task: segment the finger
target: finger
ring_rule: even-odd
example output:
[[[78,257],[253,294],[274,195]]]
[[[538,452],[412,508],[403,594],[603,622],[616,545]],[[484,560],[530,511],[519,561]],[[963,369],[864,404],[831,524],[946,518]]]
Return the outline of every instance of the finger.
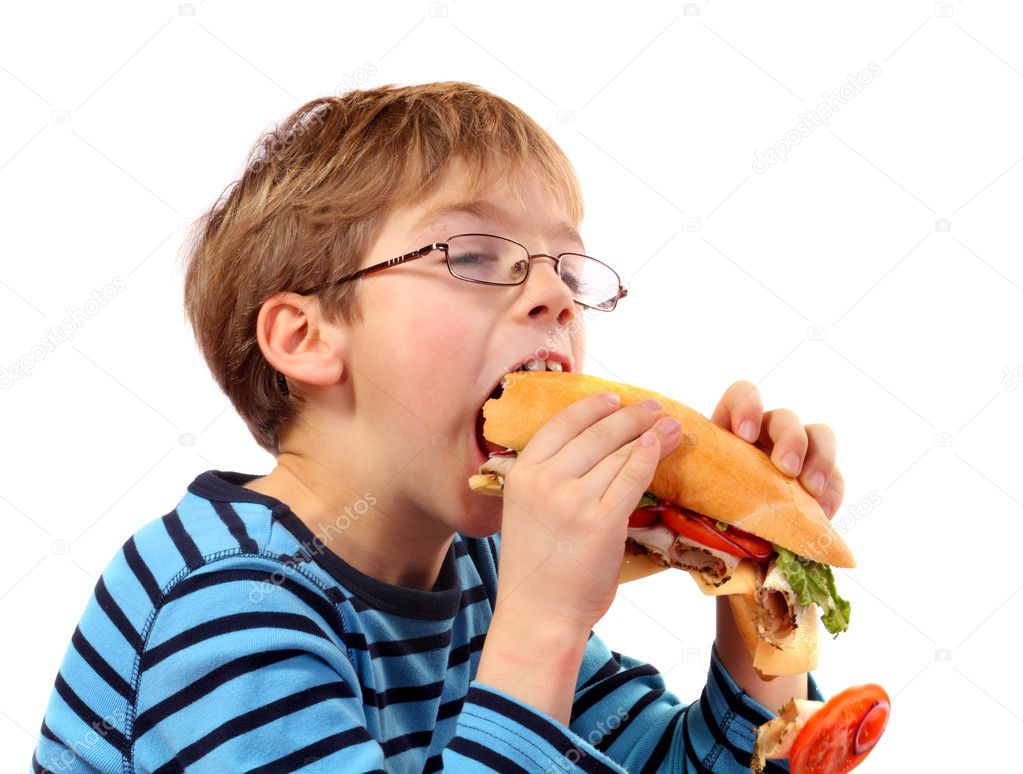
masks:
[[[818,499],[822,508],[830,520],[833,517],[840,507],[844,497],[844,479],[837,466],[833,471],[823,493]]]
[[[678,425],[678,421],[664,415],[663,409],[657,401],[642,401],[623,408],[591,425],[564,446],[562,450],[551,458],[548,463],[560,478],[578,478],[588,473],[609,455],[637,438],[657,422],[662,422],[661,432],[667,433],[671,424]]]
[[[763,413],[763,405],[758,391],[755,385],[747,380],[734,382],[726,391],[712,413],[711,421],[752,443],[760,436]]]
[[[601,461],[580,479],[586,491],[591,492],[600,497],[605,494],[611,483],[626,465],[632,453],[632,448],[638,441],[632,441],[609,455]],[[658,436],[659,443],[659,460],[667,456],[676,449],[682,438],[682,432],[678,430],[670,430],[662,424],[664,418],[653,425],[652,431]]]
[[[777,409],[764,413],[763,425],[757,445],[769,453],[773,462],[782,472],[794,477],[799,475],[808,445],[807,434],[797,415],[786,409]]]
[[[827,484],[835,467],[836,455],[836,441],[834,433],[828,426],[821,424],[809,424],[804,426],[808,441],[808,446],[800,476],[800,481],[804,487],[810,494],[819,499]]]
[[[612,393],[598,393],[578,400],[558,412],[535,433],[519,456],[519,460],[533,463],[542,462],[555,454],[583,430],[599,420],[615,412],[620,406],[620,398]],[[608,394],[614,398],[613,402],[607,398]]]
[[[601,499],[602,507],[623,516],[631,512],[649,486],[660,458],[660,443],[656,432],[651,431],[644,434],[633,444],[626,462],[614,477]],[[653,446],[647,446],[642,442],[648,438],[653,440]]]

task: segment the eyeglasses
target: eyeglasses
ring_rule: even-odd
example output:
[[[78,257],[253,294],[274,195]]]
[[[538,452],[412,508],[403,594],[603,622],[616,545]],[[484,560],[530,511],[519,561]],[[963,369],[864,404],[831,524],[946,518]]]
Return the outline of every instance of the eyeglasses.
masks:
[[[530,254],[526,247],[507,238],[486,234],[467,233],[451,236],[444,242],[433,243],[401,256],[364,268],[331,283],[336,286],[358,279],[368,274],[424,257],[437,250],[444,252],[448,271],[459,280],[488,285],[519,285],[527,279],[534,258],[544,257],[553,260],[558,276],[570,287],[574,301],[586,307],[602,311],[613,311],[618,300],[627,296],[627,290],[621,283],[619,275],[608,265],[597,259],[579,253],[562,253],[557,256],[545,254]],[[320,292],[322,286],[298,292],[301,296]]]

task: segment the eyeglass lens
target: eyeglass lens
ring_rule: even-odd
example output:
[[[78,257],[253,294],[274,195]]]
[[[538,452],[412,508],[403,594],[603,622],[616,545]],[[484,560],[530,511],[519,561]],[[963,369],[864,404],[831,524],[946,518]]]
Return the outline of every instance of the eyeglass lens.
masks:
[[[529,253],[523,246],[506,239],[490,235],[465,234],[449,238],[447,261],[452,274],[462,279],[492,284],[520,284],[528,271]],[[619,289],[619,278],[612,269],[598,260],[579,254],[564,254],[559,262],[559,275],[572,291],[574,300],[583,304],[600,309],[614,309]]]

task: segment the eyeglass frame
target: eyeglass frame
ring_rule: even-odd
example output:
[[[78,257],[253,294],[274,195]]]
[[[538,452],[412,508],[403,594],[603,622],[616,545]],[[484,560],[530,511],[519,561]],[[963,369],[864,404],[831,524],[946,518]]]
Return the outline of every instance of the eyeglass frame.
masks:
[[[317,287],[302,291],[294,291],[299,295],[309,295],[320,291],[327,287],[337,286],[359,279],[368,274],[390,268],[428,255],[437,250],[443,251],[446,265],[450,274],[461,281],[494,286],[504,286],[509,287],[523,284],[529,275],[534,258],[545,257],[553,260],[555,271],[561,280],[559,269],[563,256],[576,256],[595,261],[609,270],[615,277],[618,283],[617,293],[610,299],[614,304],[609,309],[593,306],[577,300],[573,297],[573,302],[590,309],[609,312],[615,309],[619,300],[627,296],[629,290],[622,285],[620,276],[611,266],[596,258],[580,253],[564,252],[555,256],[548,254],[530,254],[528,248],[512,239],[493,234],[477,233],[460,233],[448,237],[444,242],[436,242],[400,256],[359,270],[338,280]],[[454,272],[449,261],[448,244],[451,240],[463,236],[480,236],[497,238],[512,243],[523,249],[527,256],[527,270],[518,282],[493,282],[460,276]]]

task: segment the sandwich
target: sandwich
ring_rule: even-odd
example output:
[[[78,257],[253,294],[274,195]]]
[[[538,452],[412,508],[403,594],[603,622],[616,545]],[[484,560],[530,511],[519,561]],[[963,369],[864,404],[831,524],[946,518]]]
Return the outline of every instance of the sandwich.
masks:
[[[817,503],[796,479],[778,471],[767,454],[714,423],[690,407],[647,389],[577,373],[522,370],[506,374],[480,412],[477,425],[480,446],[490,456],[468,483],[477,492],[499,496],[518,455],[541,426],[561,410],[589,394],[606,391],[619,395],[622,407],[653,397],[660,401],[666,414],[680,421],[683,435],[677,448],[660,461],[649,486],[630,516],[619,579],[619,584],[670,568],[688,571],[704,594],[726,596],[756,672],[764,678],[810,671],[818,664],[818,621],[833,635],[847,629],[851,605],[838,594],[831,567],[854,568],[853,554]]]
[[[791,774],[836,774],[850,771],[858,766],[873,749],[886,729],[891,709],[889,696],[882,686],[873,683],[849,687],[825,702],[791,698],[780,708],[776,717],[754,729],[754,750],[750,766],[754,774],[762,774],[770,759],[789,759]]]

